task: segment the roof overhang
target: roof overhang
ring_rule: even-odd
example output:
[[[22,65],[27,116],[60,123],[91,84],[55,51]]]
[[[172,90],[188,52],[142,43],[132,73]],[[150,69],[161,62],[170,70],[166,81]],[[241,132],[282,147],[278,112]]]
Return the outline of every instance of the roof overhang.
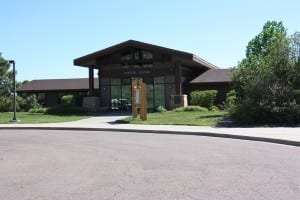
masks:
[[[49,79],[33,80],[26,83],[24,85],[17,89],[18,94],[19,93],[26,92],[30,93],[41,92],[52,92],[57,91],[55,92],[70,91],[88,91],[89,89],[89,79],[87,78],[78,78],[76,79]],[[95,89],[99,89],[98,79],[94,79],[94,84]]]
[[[189,82],[192,84],[208,84],[225,83],[230,83],[232,82],[231,75],[231,69],[210,69],[200,75],[191,81]]]

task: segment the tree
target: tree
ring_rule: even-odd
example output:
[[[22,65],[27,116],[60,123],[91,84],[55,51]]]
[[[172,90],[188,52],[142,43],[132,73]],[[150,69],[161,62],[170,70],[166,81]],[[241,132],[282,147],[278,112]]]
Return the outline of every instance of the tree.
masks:
[[[8,61],[6,61],[2,56],[0,52],[0,95],[3,96],[10,96],[12,87],[11,88],[12,83],[12,79],[13,75],[12,71],[9,71],[9,65]]]
[[[268,21],[264,26],[262,31],[248,43],[246,50],[246,58],[241,61],[236,68],[233,69],[232,76],[237,97],[237,105],[232,114],[233,117],[239,118],[238,113],[249,113],[246,122],[263,123],[295,123],[299,118],[299,106],[293,104],[295,98],[293,94],[293,90],[296,89],[300,78],[299,63],[295,58],[295,48],[292,46],[299,43],[292,43],[293,40],[287,37],[286,29],[281,22],[272,21]],[[245,114],[240,118],[244,118]]]
[[[11,71],[9,71],[9,64],[2,56],[0,52],[0,111],[9,111],[12,105],[12,99],[10,98],[12,90],[12,77],[13,75]]]
[[[300,89],[300,56],[300,32],[296,32],[290,37],[290,41],[292,50],[292,58],[295,63],[295,71],[294,71],[296,79],[295,82],[297,90],[298,89]]]
[[[291,45],[293,49],[295,61],[298,62],[300,62],[300,32],[296,32],[290,37],[291,43]]]
[[[3,112],[11,111],[12,110],[13,102],[12,93],[13,95],[13,72],[9,70],[9,63],[2,57],[0,52],[0,111]],[[16,107],[18,111],[27,111],[31,108],[35,108],[40,106],[37,101],[37,99],[36,95],[24,94],[25,93],[18,95],[16,99]],[[25,81],[21,82],[16,82],[16,87],[18,88],[22,86],[24,84],[28,82],[29,81]]]

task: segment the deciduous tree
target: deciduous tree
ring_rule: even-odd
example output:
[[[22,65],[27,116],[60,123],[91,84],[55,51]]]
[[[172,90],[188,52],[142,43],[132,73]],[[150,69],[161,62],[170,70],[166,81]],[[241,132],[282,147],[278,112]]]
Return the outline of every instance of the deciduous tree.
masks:
[[[299,106],[293,104],[295,98],[293,92],[297,87],[300,78],[299,61],[295,49],[297,49],[297,36],[290,39],[287,35],[286,30],[282,23],[283,22],[268,21],[264,26],[262,31],[249,42],[246,51],[246,58],[241,61],[237,67],[233,69],[232,76],[234,83],[234,88],[237,94],[237,104],[240,104],[235,108],[240,109],[233,112],[233,116],[240,118],[235,113],[240,113],[248,112],[253,119],[247,119],[248,121],[261,123],[267,122],[294,123],[299,120]],[[241,109],[246,109],[241,112]]]
[[[8,61],[6,61],[2,56],[0,52],[0,96],[10,96],[11,92],[11,86],[13,74],[9,69],[9,65]]]

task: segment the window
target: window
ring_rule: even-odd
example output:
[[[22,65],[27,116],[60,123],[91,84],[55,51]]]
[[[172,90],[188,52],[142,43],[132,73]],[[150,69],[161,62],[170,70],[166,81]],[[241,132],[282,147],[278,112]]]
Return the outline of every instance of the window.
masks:
[[[134,52],[134,59],[136,60],[140,60],[140,51],[138,50]]]
[[[158,77],[154,77],[154,83],[157,84],[164,84],[165,82],[165,77],[164,76],[160,76]]]
[[[122,81],[122,85],[131,85],[131,78],[123,78]]]
[[[136,49],[135,48],[134,52],[128,52],[128,51],[125,53],[121,55],[121,61],[125,62],[127,61],[136,60],[134,61],[147,60],[152,60],[153,58],[153,53],[149,51],[146,50]]]
[[[153,68],[153,64],[144,64],[143,63],[142,68],[146,69],[150,69]]]
[[[144,50],[142,51],[143,53],[143,59],[148,60],[149,60],[153,59],[153,55],[152,52]]]
[[[131,66],[135,69],[138,69],[142,67],[139,65],[133,65]]]
[[[165,84],[155,84],[154,87],[154,95],[155,103],[155,107],[161,106],[165,106]]]
[[[130,52],[128,53],[126,53],[121,56],[121,61],[128,61],[132,59],[132,56]]]
[[[121,79],[119,78],[111,78],[111,85],[121,85]]]
[[[125,64],[121,66],[123,67],[121,68],[125,69],[129,69],[130,65],[126,64]]]
[[[149,84],[153,85],[153,77],[147,76],[148,77],[143,77],[143,82],[144,82],[148,85]]]

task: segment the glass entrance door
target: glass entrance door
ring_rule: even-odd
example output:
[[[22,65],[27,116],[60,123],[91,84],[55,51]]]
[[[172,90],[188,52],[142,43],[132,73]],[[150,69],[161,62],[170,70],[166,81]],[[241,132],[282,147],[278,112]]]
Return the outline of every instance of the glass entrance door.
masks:
[[[111,81],[111,109],[126,110],[131,109],[132,102],[132,90],[131,85],[133,80],[138,80],[142,79],[145,84],[146,82],[147,88],[147,108],[150,110],[154,110],[156,107],[161,106],[165,106],[165,80],[163,76],[161,77],[143,77],[121,78],[123,79],[117,78],[112,78]]]

